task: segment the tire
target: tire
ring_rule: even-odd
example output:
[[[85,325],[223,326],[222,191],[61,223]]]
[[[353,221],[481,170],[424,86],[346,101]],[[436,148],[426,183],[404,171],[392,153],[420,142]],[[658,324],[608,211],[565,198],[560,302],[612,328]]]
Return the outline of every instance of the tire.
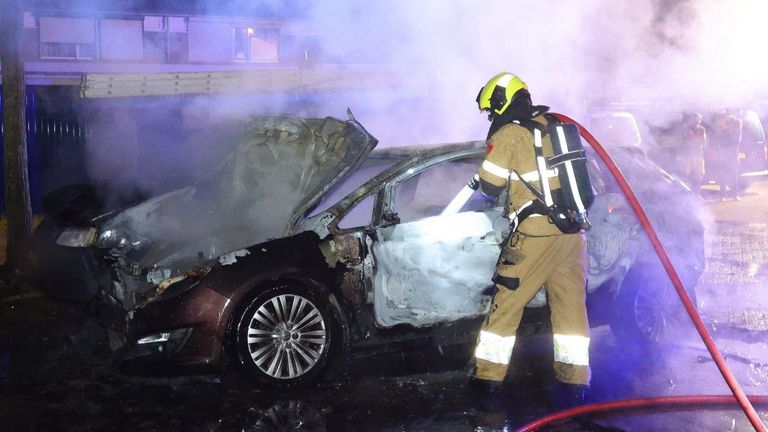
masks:
[[[611,330],[619,341],[632,341],[644,346],[651,346],[672,340],[675,336],[679,336],[683,330],[692,328],[692,323],[675,290],[665,271],[645,268],[640,268],[629,271],[615,299],[613,315],[610,322]],[[686,286],[688,295],[696,306],[696,295],[693,286]]]
[[[277,285],[262,291],[244,303],[236,317],[233,343],[237,354],[239,364],[248,375],[260,383],[270,387],[283,388],[311,383],[321,375],[327,366],[332,353],[339,351],[333,348],[340,342],[340,330],[327,297],[314,289],[295,283]]]

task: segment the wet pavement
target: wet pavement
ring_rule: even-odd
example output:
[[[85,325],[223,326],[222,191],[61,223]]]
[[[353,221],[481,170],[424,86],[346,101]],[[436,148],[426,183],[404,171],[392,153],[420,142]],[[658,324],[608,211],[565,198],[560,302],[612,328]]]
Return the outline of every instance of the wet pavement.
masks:
[[[506,394],[496,399],[480,401],[467,387],[462,353],[432,352],[354,363],[348,378],[303,389],[275,392],[258,389],[235,375],[179,377],[141,377],[122,375],[110,367],[110,350],[101,341],[99,328],[83,323],[81,315],[27,293],[0,299],[0,431],[318,431],[472,431],[511,430],[554,410],[549,394],[553,384],[551,342],[547,334],[521,339],[514,354],[517,368],[509,375]],[[750,188],[740,201],[721,201],[709,187],[702,191],[712,215],[708,233],[706,269],[696,290],[701,315],[747,394],[768,395],[768,204],[768,181],[761,180]],[[730,393],[692,326],[680,328],[677,337],[650,352],[631,344],[619,344],[607,326],[593,329],[591,356],[593,371],[592,401],[603,401],[633,397]],[[555,430],[752,431],[746,417],[734,406],[719,410],[647,411],[588,419],[559,425]],[[761,406],[760,415],[768,422],[768,410]]]

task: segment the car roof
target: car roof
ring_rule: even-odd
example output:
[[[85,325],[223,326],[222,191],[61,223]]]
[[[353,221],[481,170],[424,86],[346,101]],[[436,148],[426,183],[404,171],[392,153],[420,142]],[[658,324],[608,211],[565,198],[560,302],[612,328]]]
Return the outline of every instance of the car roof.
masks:
[[[409,169],[429,160],[442,159],[451,159],[453,154],[483,154],[486,147],[485,141],[471,141],[466,142],[442,144],[438,145],[420,145],[378,148],[374,149],[367,157],[367,159],[382,159],[394,162],[390,167],[377,175],[367,180],[354,191],[332,205],[328,210],[345,208],[357,202],[383,182],[390,181]]]
[[[633,114],[625,111],[600,111],[596,112],[590,113],[589,117],[592,119],[613,118],[634,118]]]

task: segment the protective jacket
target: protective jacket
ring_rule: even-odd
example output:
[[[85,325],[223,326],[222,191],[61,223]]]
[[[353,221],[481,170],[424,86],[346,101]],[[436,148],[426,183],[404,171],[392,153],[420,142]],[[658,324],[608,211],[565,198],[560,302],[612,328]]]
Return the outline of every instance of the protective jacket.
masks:
[[[511,223],[516,229],[504,245],[498,261],[494,279],[497,289],[490,311],[482,327],[475,354],[476,366],[475,376],[479,379],[501,381],[506,375],[520,320],[525,306],[542,287],[546,287],[554,334],[554,366],[556,378],[560,381],[571,384],[589,384],[590,374],[588,354],[589,332],[585,303],[585,289],[587,258],[584,233],[564,234],[544,215],[534,214],[517,224],[516,217],[535,201],[535,195],[520,181],[521,177],[541,190],[532,134],[527,128],[515,123],[508,123],[497,130],[490,139],[488,153],[479,170],[482,190],[494,192],[503,189],[509,181],[509,199],[508,210]],[[544,135],[542,142],[544,155],[553,156],[552,144],[549,135]],[[557,174],[551,170],[547,175],[551,190],[560,188]],[[548,120],[539,114],[532,119],[546,126]]]
[[[538,189],[542,189],[540,182],[535,153],[532,134],[529,130],[515,123],[511,122],[500,128],[490,139],[488,153],[479,171],[479,176],[486,191],[488,183],[498,188],[504,188],[509,181],[507,210],[511,223],[521,231],[534,235],[552,235],[560,233],[559,229],[548,221],[546,216],[541,214],[532,214],[518,226],[517,216],[522,213],[535,202],[536,198],[531,190],[522,183],[520,177]],[[551,191],[560,188],[560,184],[557,174],[554,170],[547,169],[545,174],[549,181]],[[550,156],[554,154],[551,140],[549,135],[544,135],[542,139],[543,151],[545,155]],[[532,119],[543,125],[547,125],[547,120],[542,114]]]

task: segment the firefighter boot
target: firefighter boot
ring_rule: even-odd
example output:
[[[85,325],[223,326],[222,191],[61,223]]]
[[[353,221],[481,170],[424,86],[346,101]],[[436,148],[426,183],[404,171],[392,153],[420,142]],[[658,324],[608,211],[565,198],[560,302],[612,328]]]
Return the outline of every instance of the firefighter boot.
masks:
[[[480,397],[481,396],[499,393],[503,384],[503,381],[498,381],[478,378],[475,376],[477,371],[477,365],[476,361],[473,357],[465,367],[464,371],[466,375],[467,383],[467,387],[470,393],[474,396]]]
[[[472,399],[476,402],[479,409],[484,412],[502,412],[506,407],[508,401],[503,381],[496,381],[480,379],[472,377],[467,381],[467,388]]]
[[[586,404],[588,399],[589,387],[588,385],[583,385],[558,382],[555,383],[553,390],[553,400],[557,409],[560,410],[564,410]]]

